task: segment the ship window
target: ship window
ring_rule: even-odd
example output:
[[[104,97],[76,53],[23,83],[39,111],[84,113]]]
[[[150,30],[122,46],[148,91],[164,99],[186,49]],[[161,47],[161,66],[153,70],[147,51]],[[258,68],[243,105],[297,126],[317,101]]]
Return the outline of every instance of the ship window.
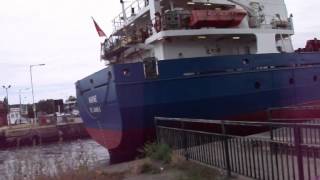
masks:
[[[291,85],[295,83],[294,79],[292,78],[289,79],[289,84]]]
[[[130,74],[130,73],[129,69],[123,69],[123,71],[122,71],[124,76],[129,76]]]
[[[94,82],[94,80],[92,79],[90,79],[90,83],[93,84]]]
[[[109,70],[108,72],[108,77],[111,78],[112,78],[112,74]]]
[[[261,83],[257,81],[257,83],[256,81],[254,85],[255,89],[260,89],[261,87]]]
[[[316,76],[313,76],[313,80],[315,83],[318,79],[318,76],[314,75]]]
[[[157,78],[159,74],[158,69],[158,63],[156,58],[152,57],[151,58],[147,58],[143,60],[144,72],[146,80],[147,79],[152,79]]]
[[[249,64],[249,60],[247,59],[243,59],[242,63],[245,65]]]

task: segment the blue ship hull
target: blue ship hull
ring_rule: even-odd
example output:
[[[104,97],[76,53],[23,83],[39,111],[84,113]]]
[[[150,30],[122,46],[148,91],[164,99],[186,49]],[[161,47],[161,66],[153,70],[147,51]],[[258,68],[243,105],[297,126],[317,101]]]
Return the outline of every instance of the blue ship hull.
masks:
[[[77,82],[76,84],[78,101],[80,112],[89,133],[95,140],[111,151],[111,160],[115,162],[128,160],[136,155],[137,148],[141,147],[145,142],[154,138],[154,116],[171,117],[181,117],[215,119],[266,120],[263,112],[270,107],[279,107],[320,101],[320,53],[314,53],[300,54],[296,53],[288,54],[269,54],[209,57],[169,60],[158,61],[159,77],[152,79],[146,79],[143,63],[121,64],[112,65]]]

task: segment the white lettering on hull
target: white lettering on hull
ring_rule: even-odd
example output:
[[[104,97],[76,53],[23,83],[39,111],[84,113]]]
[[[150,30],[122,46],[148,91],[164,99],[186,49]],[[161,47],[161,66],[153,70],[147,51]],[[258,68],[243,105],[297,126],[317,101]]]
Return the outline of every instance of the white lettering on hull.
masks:
[[[91,113],[101,113],[101,109],[100,106],[96,106],[98,107],[90,107],[89,109]]]
[[[97,103],[97,95],[93,95],[95,96],[91,96],[88,98],[89,104],[92,104]]]
[[[91,113],[101,113],[101,107],[99,106],[92,106],[94,107],[89,107],[90,114]],[[88,97],[88,101],[90,105],[93,105],[98,103],[97,99],[97,95],[92,96]]]

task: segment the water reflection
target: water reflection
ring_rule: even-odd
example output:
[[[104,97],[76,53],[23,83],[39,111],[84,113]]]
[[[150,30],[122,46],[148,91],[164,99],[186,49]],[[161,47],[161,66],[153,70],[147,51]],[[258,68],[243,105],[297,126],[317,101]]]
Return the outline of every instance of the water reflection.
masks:
[[[31,179],[36,174],[44,173],[47,174],[53,174],[62,169],[75,168],[82,165],[91,166],[89,167],[108,165],[109,155],[105,148],[99,145],[91,139],[86,140],[80,140],[76,141],[57,144],[46,145],[39,147],[29,147],[18,149],[11,149],[0,151],[0,180],[8,180],[13,179],[18,174],[26,179]]]

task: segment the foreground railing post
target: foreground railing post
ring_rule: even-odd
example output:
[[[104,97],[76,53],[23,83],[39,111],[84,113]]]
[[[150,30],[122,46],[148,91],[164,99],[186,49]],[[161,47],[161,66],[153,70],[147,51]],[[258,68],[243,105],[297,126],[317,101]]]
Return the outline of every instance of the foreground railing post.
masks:
[[[155,117],[154,120],[155,127],[156,139],[157,143],[160,144],[160,139],[159,135],[158,122],[157,117]]]
[[[221,127],[223,138],[223,144],[225,153],[226,167],[227,173],[227,177],[231,177],[231,172],[230,159],[229,154],[228,139],[226,132],[225,123],[223,119],[221,122]]]
[[[270,122],[270,139],[273,140],[274,138],[273,130],[272,121],[272,116],[271,112],[272,110],[271,109],[267,109],[267,114],[268,122]]]
[[[184,154],[187,161],[189,160],[188,143],[187,145],[187,134],[185,130],[185,122],[182,121],[181,127],[183,131],[183,142]]]
[[[303,163],[303,159],[302,146],[301,147],[302,142],[301,129],[299,126],[295,125],[294,128],[294,136],[295,148],[297,157],[297,161],[298,173],[299,180],[304,180],[304,176]]]

